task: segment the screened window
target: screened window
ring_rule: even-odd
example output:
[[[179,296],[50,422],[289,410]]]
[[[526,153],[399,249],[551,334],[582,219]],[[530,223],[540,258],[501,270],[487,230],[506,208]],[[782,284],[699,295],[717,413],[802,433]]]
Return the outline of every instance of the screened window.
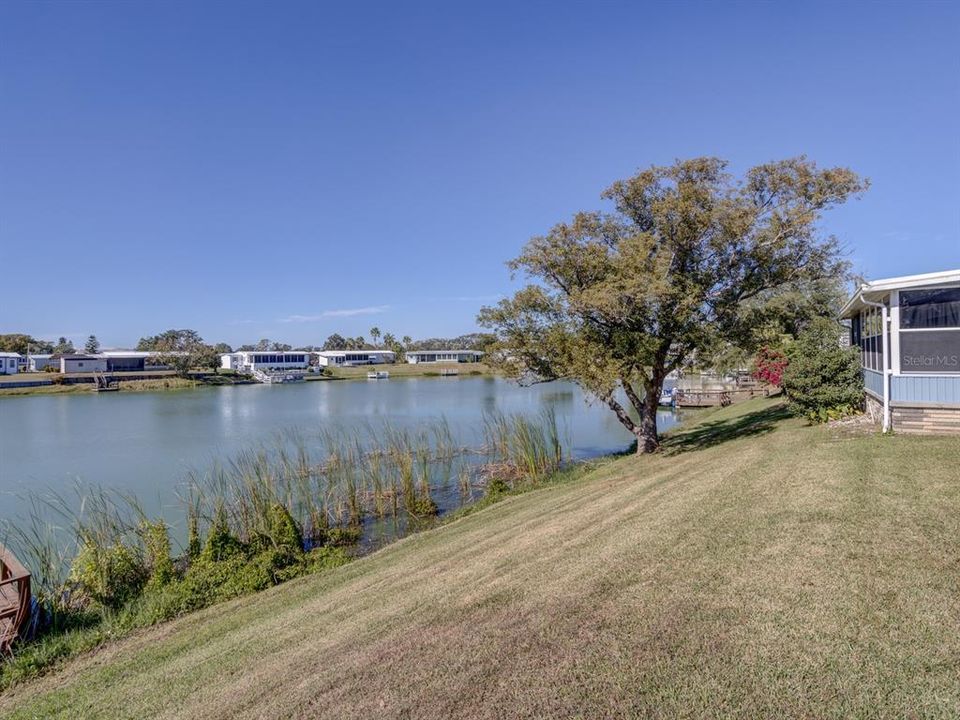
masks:
[[[900,371],[904,373],[916,373],[947,374],[960,373],[960,288],[939,288],[913,291],[900,291]]]
[[[960,328],[960,288],[942,288],[928,290],[904,291],[900,292],[900,324],[902,329]]]

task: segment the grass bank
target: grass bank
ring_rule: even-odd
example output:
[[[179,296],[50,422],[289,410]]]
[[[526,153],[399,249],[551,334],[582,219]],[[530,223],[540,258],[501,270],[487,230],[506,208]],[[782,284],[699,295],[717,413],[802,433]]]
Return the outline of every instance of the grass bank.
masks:
[[[405,363],[396,363],[398,364],[332,368],[332,377],[343,379],[365,379],[367,374],[371,370],[387,370],[392,378],[409,377],[439,377],[442,369],[456,369],[460,376],[475,376],[494,375],[493,369],[482,363],[413,364]]]
[[[583,477],[512,497],[436,530],[414,535],[355,563],[190,615],[79,658],[60,673],[13,689],[0,699],[0,712],[13,717],[611,717],[957,717],[960,702],[960,439],[850,434],[788,418],[775,400],[757,400],[705,414],[698,424],[675,434],[657,457],[625,457],[607,462]]]
[[[206,375],[187,378],[183,378],[172,374],[166,377],[145,379],[121,379],[118,383],[120,392],[136,392],[186,389],[211,386],[245,384],[252,382],[243,376],[222,373],[217,375]],[[0,383],[0,397],[9,396],[37,395],[75,393],[89,393],[96,392],[94,382],[79,383],[63,384],[53,383],[45,385],[25,387],[6,387]]]

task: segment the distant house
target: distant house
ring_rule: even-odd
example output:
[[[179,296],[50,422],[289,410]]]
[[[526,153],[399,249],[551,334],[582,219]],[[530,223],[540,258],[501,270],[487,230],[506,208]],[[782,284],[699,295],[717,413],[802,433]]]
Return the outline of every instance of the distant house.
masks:
[[[309,365],[310,353],[303,351],[240,351],[221,354],[221,368],[245,373],[251,373],[257,370],[264,371],[275,370],[306,369]]]
[[[393,351],[383,350],[349,350],[347,351],[319,351],[314,353],[318,359],[318,364],[322,367],[335,366],[348,366],[378,364],[395,363],[396,355]]]
[[[150,352],[126,350],[104,350],[97,354],[106,361],[108,372],[121,372],[144,371],[148,362],[156,353]]]
[[[840,316],[850,322],[850,345],[860,348],[868,412],[887,430],[891,428],[901,432],[939,432],[960,434],[960,269],[947,271],[864,282],[844,306]]]
[[[51,360],[55,360],[59,363],[60,373],[78,373],[101,372],[107,371],[107,363],[106,359],[98,355],[90,354],[63,354],[52,356]]]
[[[0,352],[0,374],[6,374],[10,375],[18,373],[21,355],[17,353],[5,352]]]
[[[469,350],[439,349],[429,349],[427,350],[407,351],[405,354],[407,362],[411,364],[432,363],[454,363],[477,362],[483,357],[484,353],[479,351]]]
[[[53,356],[52,354],[30,354],[27,359],[27,372],[39,372],[43,371],[49,366],[56,365],[56,363],[52,360]]]

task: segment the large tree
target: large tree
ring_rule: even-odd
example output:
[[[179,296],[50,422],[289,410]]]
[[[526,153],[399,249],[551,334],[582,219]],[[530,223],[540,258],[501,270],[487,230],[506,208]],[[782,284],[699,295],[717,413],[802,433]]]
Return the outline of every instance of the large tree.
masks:
[[[192,367],[218,367],[218,355],[211,346],[207,345],[197,331],[190,329],[170,329],[157,335],[141,338],[137,345],[138,350],[155,352],[159,361],[177,371],[180,376],[187,376]]]
[[[583,212],[529,242],[509,267],[536,281],[495,306],[481,309],[479,323],[497,332],[500,362],[506,372],[529,381],[572,380],[605,403],[636,438],[638,453],[658,450],[657,407],[666,375],[693,359],[704,366],[716,352],[734,346],[749,350],[757,343],[757,328],[766,328],[781,296],[837,276],[843,272],[836,239],[822,233],[819,223],[822,211],[866,190],[867,182],[846,168],[820,169],[803,157],[755,166],[741,180],[730,176],[722,159],[699,158],[647,169],[606,189],[602,197],[612,202],[612,212]]]

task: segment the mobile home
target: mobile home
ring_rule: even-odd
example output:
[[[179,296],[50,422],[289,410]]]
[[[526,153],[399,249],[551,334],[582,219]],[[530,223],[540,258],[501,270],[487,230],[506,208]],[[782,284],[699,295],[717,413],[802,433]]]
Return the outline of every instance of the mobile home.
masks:
[[[248,373],[259,371],[305,369],[309,367],[310,353],[303,351],[238,351],[231,353],[225,353],[221,355],[221,367],[239,372]]]
[[[960,269],[940,272],[870,281],[860,285],[843,308],[841,315],[850,322],[850,345],[860,348],[861,353],[867,411],[886,431],[960,434]]]
[[[18,353],[4,352],[0,352],[0,374],[17,374],[19,369],[19,365],[21,357]]]
[[[407,362],[411,364],[434,363],[456,363],[479,362],[485,353],[479,351],[469,350],[434,349],[427,350],[407,351],[405,354]]]
[[[346,366],[394,363],[396,356],[394,352],[385,350],[349,350],[345,351],[321,351],[314,353],[318,358],[318,364],[322,367],[335,366]]]

